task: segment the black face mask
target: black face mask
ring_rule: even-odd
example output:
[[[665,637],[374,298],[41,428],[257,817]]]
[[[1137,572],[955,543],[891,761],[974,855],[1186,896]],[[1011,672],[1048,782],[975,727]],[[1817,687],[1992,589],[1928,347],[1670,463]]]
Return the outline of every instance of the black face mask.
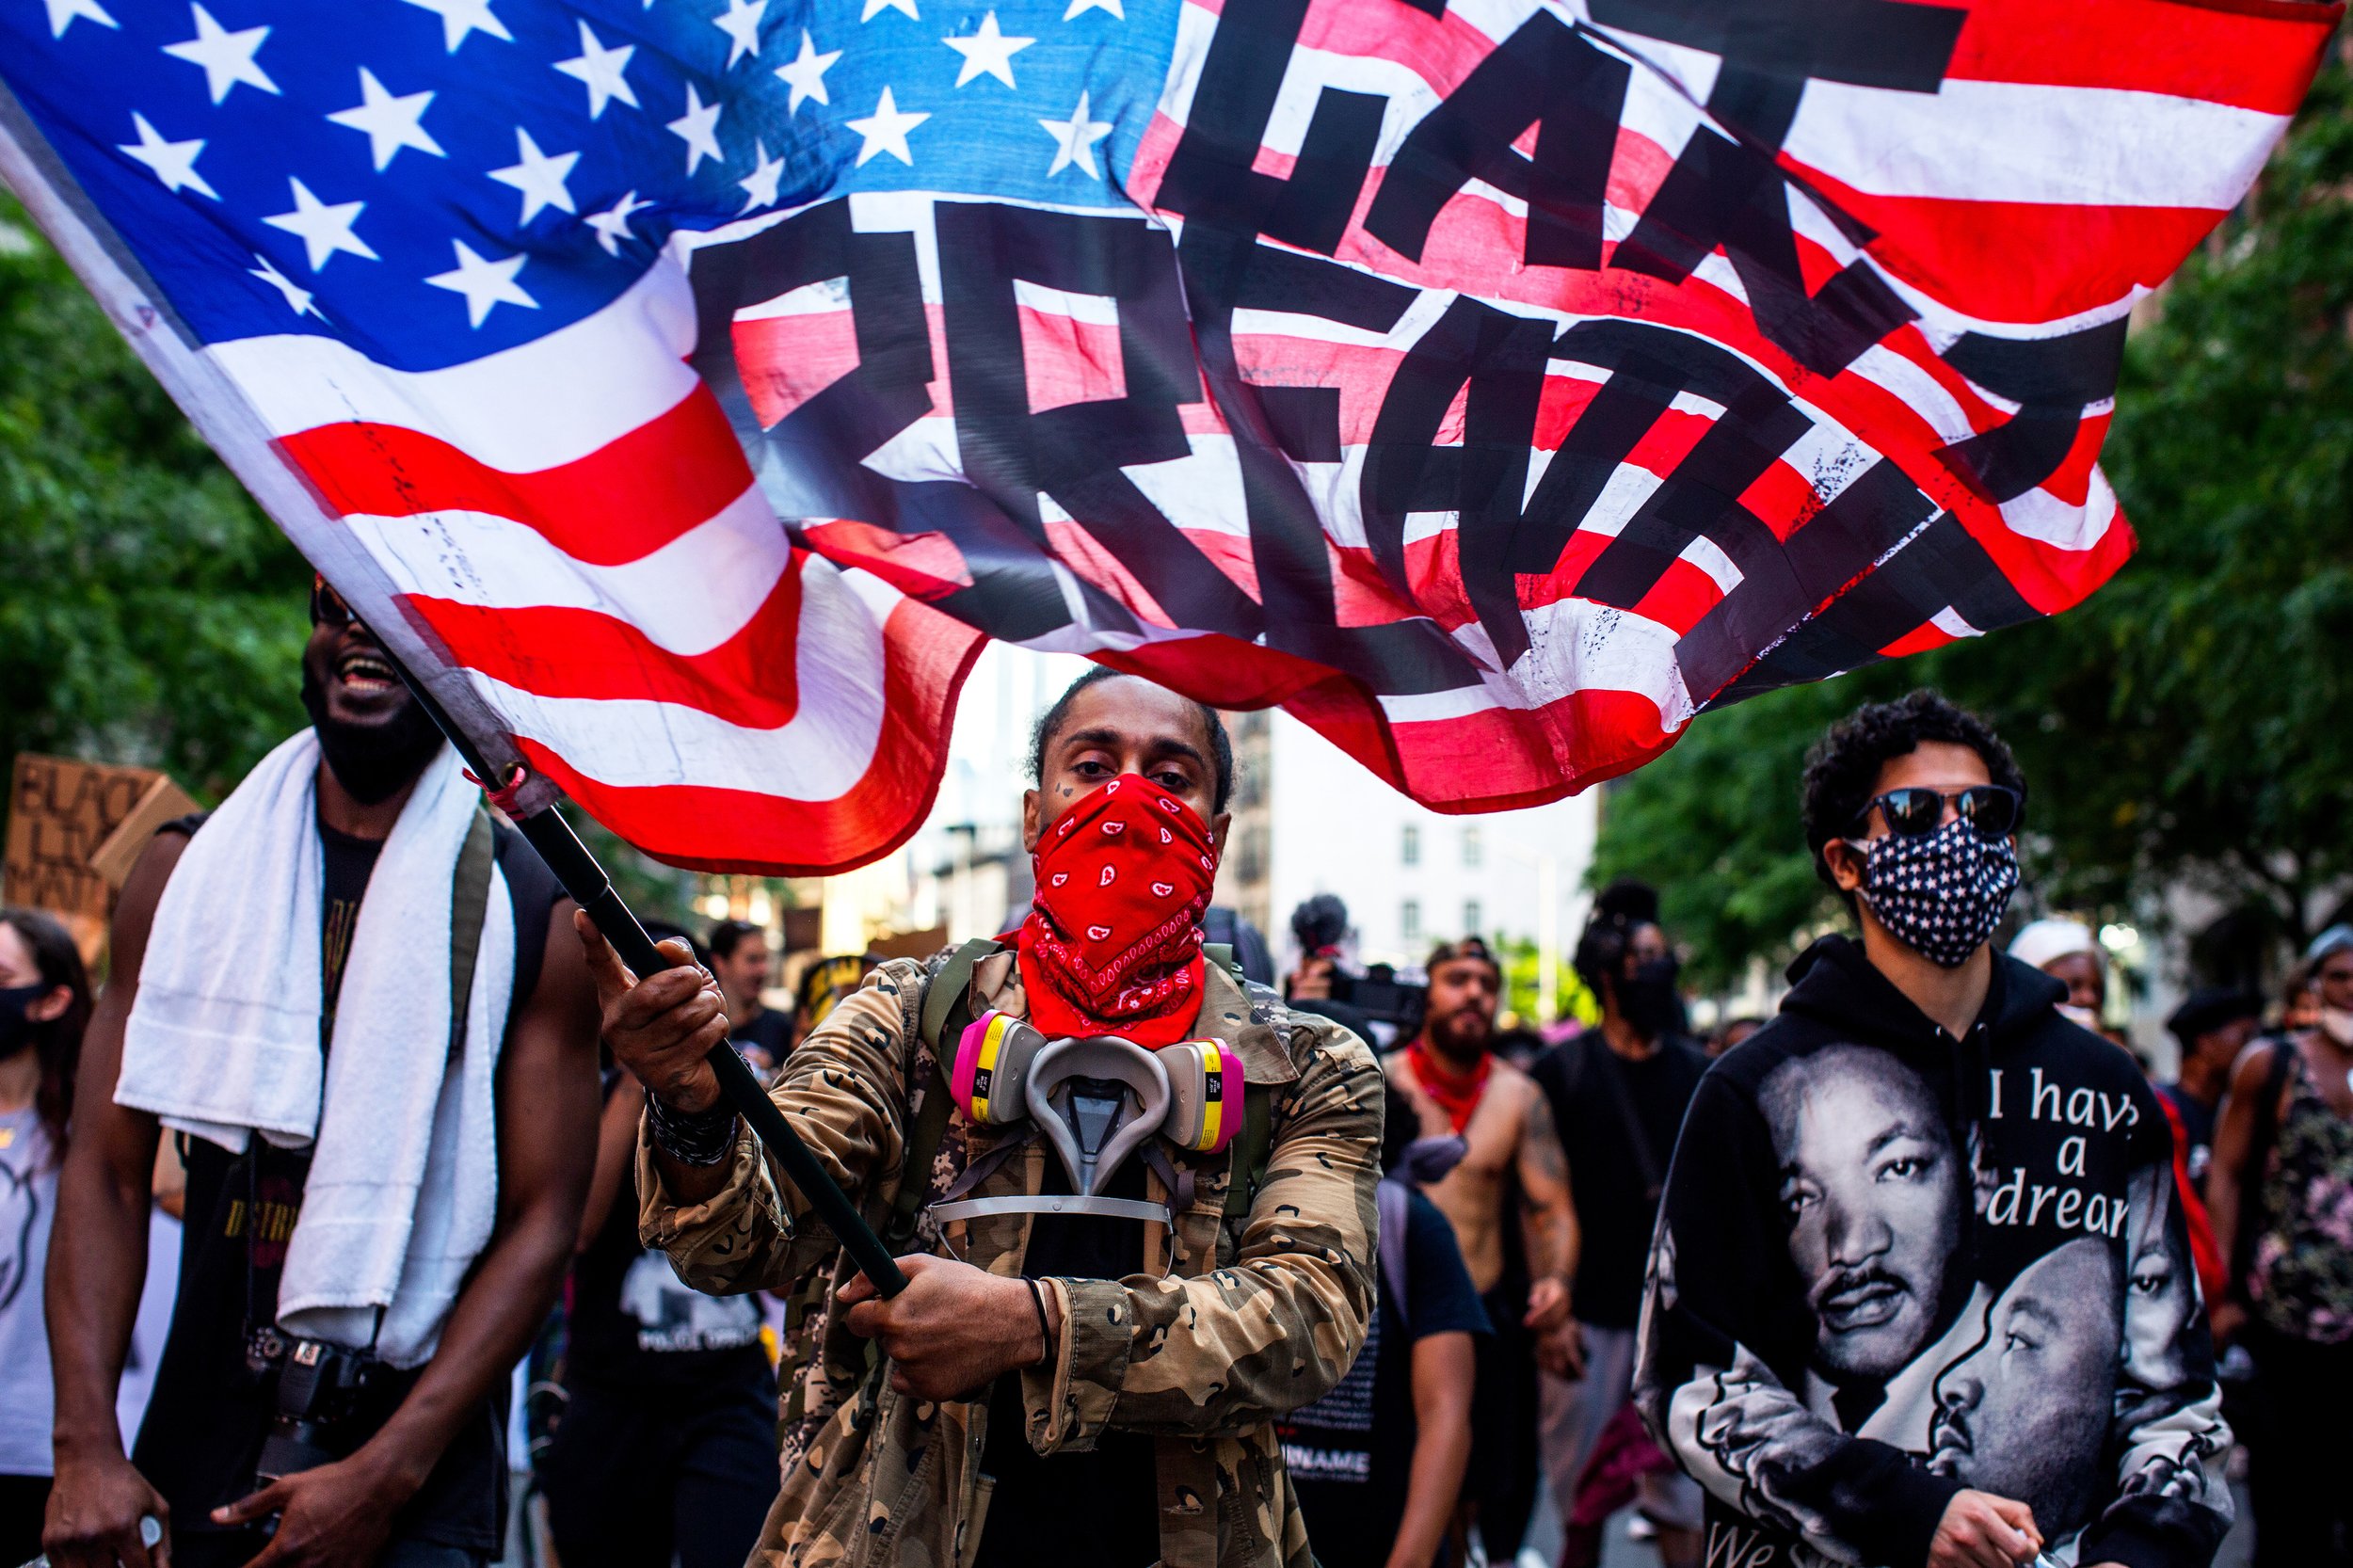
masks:
[[[53,988],[44,984],[0,988],[0,1060],[7,1060],[34,1044],[35,1022],[28,1016],[28,1008]]]
[[[1633,974],[1616,981],[1619,1010],[1629,1025],[1646,1041],[1655,1041],[1673,1030],[1682,1016],[1676,984],[1680,964],[1672,954],[1636,965]]]
[[[328,714],[324,690],[306,661],[303,667],[301,696],[328,765],[343,787],[363,806],[385,800],[413,781],[443,744],[443,736],[421,705],[412,699],[381,725],[355,726],[337,724]]]

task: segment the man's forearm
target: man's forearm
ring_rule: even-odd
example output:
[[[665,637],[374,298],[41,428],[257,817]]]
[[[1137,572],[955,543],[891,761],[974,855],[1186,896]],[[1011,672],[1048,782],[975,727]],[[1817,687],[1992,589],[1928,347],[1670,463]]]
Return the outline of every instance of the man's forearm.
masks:
[[[1449,1524],[1467,1466],[1470,1444],[1467,1421],[1425,1423],[1417,1432],[1410,1464],[1407,1494],[1395,1542],[1387,1560],[1387,1568],[1426,1568],[1434,1561]]]
[[[571,1205],[551,1198],[521,1213],[496,1237],[453,1307],[437,1349],[419,1380],[383,1428],[361,1448],[360,1456],[379,1464],[411,1489],[422,1484],[444,1450],[494,1388],[501,1384],[547,1318],[570,1256],[577,1223]]]
[[[124,1179],[105,1164],[101,1149],[76,1146],[60,1177],[60,1209],[70,1222],[54,1226],[44,1295],[55,1389],[54,1446],[61,1459],[88,1451],[121,1452],[116,1399],[146,1273],[149,1229],[150,1181]]]
[[[1524,1228],[1529,1247],[1529,1266],[1532,1278],[1557,1278],[1566,1287],[1574,1278],[1577,1247],[1577,1237],[1573,1210],[1565,1202],[1530,1209]]]

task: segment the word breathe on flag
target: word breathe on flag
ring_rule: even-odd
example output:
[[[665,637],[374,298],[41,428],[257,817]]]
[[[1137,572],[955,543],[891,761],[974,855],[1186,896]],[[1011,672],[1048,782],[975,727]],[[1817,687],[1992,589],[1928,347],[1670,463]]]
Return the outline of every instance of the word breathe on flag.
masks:
[[[2240,198],[2302,96],[2338,8],[2294,0],[1018,0],[949,7],[933,0],[17,0],[0,10],[0,168],[246,483],[481,745],[665,860],[714,868],[828,871],[870,858],[914,829],[936,787],[953,695],[983,636],[1087,654],[1228,706],[1280,702],[1406,792],[1447,810],[1529,805],[1634,766],[1668,746],[1699,708],[2064,610],[2116,570],[2131,540],[2097,466],[2128,312]]]

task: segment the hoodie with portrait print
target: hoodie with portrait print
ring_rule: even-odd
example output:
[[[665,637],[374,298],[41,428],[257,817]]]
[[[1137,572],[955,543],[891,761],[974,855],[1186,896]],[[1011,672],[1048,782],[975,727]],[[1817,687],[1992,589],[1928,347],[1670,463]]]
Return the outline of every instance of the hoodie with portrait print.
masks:
[[[1977,1022],[1958,1041],[1928,1018],[1845,937],[1826,937],[1798,958],[1779,1016],[1713,1065],[1699,1086],[1677,1144],[1651,1260],[1636,1398],[1652,1431],[1708,1493],[1705,1561],[1728,1568],[1837,1563],[1902,1568],[1922,1564],[1945,1504],[1966,1488],[2029,1504],[2053,1563],[2206,1568],[2230,1519],[2218,1457],[2227,1449],[2207,1331],[2172,1185],[2169,1128],[2132,1056],[2057,1014],[2058,983],[2000,955]]]

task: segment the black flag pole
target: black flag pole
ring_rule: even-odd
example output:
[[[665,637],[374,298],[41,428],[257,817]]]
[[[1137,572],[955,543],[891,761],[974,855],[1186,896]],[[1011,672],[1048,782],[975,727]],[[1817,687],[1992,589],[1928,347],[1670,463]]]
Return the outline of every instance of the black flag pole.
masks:
[[[722,1095],[842,1244],[883,1298],[903,1291],[907,1281],[882,1240],[792,1128],[730,1044],[722,1039],[706,1057],[716,1075]],[[552,803],[528,813],[510,815],[514,824],[632,971],[642,978],[675,966],[661,953],[591,852]],[[389,647],[383,653],[474,776],[494,792],[513,782],[505,769],[494,769]]]

